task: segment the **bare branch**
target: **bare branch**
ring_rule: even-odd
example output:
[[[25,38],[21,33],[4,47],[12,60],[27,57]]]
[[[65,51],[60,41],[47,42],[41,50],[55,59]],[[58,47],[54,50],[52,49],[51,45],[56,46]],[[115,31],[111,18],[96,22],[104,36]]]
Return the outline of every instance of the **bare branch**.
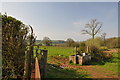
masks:
[[[95,31],[95,35],[99,32],[102,26],[102,24],[100,24],[99,28]]]
[[[81,34],[87,34],[92,35],[90,31],[84,30],[82,30],[83,33]]]
[[[31,34],[33,34],[33,29],[31,25],[29,25],[29,26],[31,30]]]
[[[101,23],[97,22],[96,21],[94,28],[95,30],[98,25],[99,24]]]
[[[90,28],[92,31],[92,26],[90,24],[86,24],[85,28]]]

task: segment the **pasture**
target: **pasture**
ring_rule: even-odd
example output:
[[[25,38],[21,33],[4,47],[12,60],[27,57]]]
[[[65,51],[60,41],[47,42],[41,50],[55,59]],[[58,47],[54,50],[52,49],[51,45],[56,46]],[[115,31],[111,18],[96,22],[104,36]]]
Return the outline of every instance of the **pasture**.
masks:
[[[50,46],[40,46],[40,49],[43,49],[48,50],[48,56],[58,56],[67,57],[73,54],[74,54],[74,48],[72,47],[64,47]],[[36,48],[36,47],[37,46],[33,47]]]
[[[91,62],[90,65],[75,65],[69,64],[69,60],[68,57],[73,54],[74,54],[74,48],[72,47],[65,47],[49,46],[41,46],[40,49],[44,49],[48,50],[48,54],[47,63],[48,63],[47,68],[47,78],[116,78],[118,74],[118,61],[120,61],[118,58],[118,53],[114,52],[112,55],[114,56],[110,59],[99,62]],[[73,76],[70,76],[71,75]]]

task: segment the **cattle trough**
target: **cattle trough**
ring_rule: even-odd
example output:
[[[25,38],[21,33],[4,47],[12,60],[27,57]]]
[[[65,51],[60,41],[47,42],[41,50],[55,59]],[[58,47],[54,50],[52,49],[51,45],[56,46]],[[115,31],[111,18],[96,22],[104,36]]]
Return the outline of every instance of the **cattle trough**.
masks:
[[[82,65],[91,61],[91,55],[86,53],[82,53],[82,54],[77,53],[77,48],[75,46],[74,53],[76,54],[69,56],[69,62],[71,62],[75,64],[81,64]]]

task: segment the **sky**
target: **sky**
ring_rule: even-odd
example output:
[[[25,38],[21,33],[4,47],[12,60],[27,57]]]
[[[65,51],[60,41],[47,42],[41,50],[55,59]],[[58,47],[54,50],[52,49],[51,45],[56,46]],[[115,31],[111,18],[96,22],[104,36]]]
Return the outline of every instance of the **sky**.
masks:
[[[11,16],[12,16],[21,21],[25,24],[27,25],[31,25],[33,27],[35,35],[36,35],[38,40],[42,40],[44,36],[45,37],[48,37],[53,40],[67,40],[67,38],[71,38],[76,41],[83,41],[88,39],[92,37],[91,36],[86,34],[87,35],[83,35],[81,31],[84,29],[85,29],[85,24],[86,24],[92,19],[97,19],[98,21],[103,23],[103,25],[101,29],[101,32],[96,35],[96,37],[101,35],[103,32],[107,33],[106,37],[108,38],[113,37],[117,37],[118,35],[118,3],[116,2],[3,2],[2,5],[2,13],[8,12],[6,13]]]

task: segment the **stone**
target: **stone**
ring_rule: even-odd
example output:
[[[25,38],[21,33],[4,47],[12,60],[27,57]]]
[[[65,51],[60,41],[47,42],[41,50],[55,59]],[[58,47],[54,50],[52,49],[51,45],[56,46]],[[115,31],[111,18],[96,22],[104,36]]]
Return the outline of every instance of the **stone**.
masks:
[[[75,64],[83,64],[87,62],[91,61],[91,55],[86,55],[84,52],[83,56],[82,56],[78,54],[69,56],[69,61],[71,61]]]

